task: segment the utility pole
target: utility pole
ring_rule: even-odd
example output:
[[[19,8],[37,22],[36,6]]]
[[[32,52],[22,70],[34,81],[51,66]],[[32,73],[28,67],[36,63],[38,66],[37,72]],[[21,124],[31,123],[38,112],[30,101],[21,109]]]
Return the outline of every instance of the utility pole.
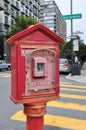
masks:
[[[73,63],[73,19],[71,19],[71,74],[72,76]],[[72,0],[70,2],[70,12],[72,16],[73,12],[73,10],[72,7],[73,9],[72,5],[73,7]]]
[[[73,19],[78,19],[82,18],[82,14],[73,14],[73,0],[70,0],[70,15],[64,15],[62,16],[62,20],[71,20],[71,26],[70,24],[71,30],[71,34],[70,38],[71,46],[71,75],[72,77],[75,73],[74,72],[74,50],[75,52],[74,46],[74,41],[77,37],[73,35]],[[77,41],[76,44],[75,45],[77,45]],[[76,47],[77,47],[78,46],[76,46]]]

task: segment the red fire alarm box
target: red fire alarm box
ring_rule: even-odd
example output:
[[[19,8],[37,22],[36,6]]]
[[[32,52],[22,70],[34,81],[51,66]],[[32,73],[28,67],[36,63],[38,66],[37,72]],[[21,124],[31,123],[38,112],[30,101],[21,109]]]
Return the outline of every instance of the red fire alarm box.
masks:
[[[46,27],[41,24],[37,24],[37,25],[32,26],[17,34],[8,39],[7,42],[11,47],[11,80],[11,95],[10,97],[14,103],[30,103],[44,101],[48,101],[59,98],[59,89],[60,91],[59,84],[59,57],[60,53],[59,46],[62,41],[63,43],[63,39],[58,35],[51,31]]]

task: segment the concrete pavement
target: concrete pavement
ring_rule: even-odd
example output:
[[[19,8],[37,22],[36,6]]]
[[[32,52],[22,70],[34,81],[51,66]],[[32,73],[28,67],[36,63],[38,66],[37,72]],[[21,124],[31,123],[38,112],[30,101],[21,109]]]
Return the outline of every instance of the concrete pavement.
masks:
[[[82,67],[81,72],[81,73],[82,74],[78,75],[71,76],[71,73],[66,76],[65,78],[71,80],[83,83],[86,83],[86,61]]]

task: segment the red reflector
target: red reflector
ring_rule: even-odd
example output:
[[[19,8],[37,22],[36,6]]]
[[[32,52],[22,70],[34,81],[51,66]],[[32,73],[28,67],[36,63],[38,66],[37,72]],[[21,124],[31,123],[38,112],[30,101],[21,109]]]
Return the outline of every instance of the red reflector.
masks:
[[[64,64],[63,66],[70,66],[68,64]]]

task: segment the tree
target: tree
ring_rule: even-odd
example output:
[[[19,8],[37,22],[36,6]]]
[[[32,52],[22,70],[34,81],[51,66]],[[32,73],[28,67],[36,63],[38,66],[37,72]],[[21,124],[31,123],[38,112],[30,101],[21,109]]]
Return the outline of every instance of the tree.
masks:
[[[70,59],[71,57],[71,43],[70,42],[66,42],[62,44],[61,43],[60,49],[61,53],[60,56],[66,58]]]
[[[81,65],[83,65],[83,64],[86,60],[86,46],[81,40],[79,43],[79,51],[76,52],[77,57],[79,57],[80,62],[81,60]]]
[[[21,16],[17,16],[13,19],[15,19],[15,23],[12,27],[11,25],[11,30],[7,32],[6,37],[7,38],[8,38],[17,33],[25,29],[31,25],[34,25],[38,23],[35,18],[34,20],[32,17]]]
[[[73,53],[73,57],[77,56],[79,60],[81,63],[82,66],[83,64],[86,60],[86,46],[83,42],[83,41],[80,40],[80,36],[78,40],[79,40],[79,51],[74,51]],[[61,52],[60,56],[66,58],[71,59],[71,41],[67,42],[66,42],[62,44],[61,44],[60,48],[60,52]]]

